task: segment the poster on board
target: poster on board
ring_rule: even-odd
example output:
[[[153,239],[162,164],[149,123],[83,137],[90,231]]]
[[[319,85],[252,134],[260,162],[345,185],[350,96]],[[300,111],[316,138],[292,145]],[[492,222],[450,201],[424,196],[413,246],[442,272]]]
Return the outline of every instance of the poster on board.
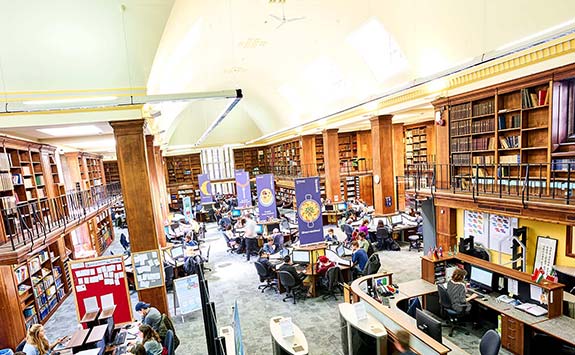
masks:
[[[465,210],[464,221],[464,234],[465,238],[470,236],[474,236],[474,242],[479,243],[486,247],[489,247],[489,239],[488,218],[488,214],[480,212],[475,211],[471,211]]]
[[[546,275],[550,274],[555,264],[558,240],[548,237],[538,236],[537,238],[536,251],[534,265],[534,270],[542,267]]]
[[[489,249],[508,254],[512,254],[512,248],[513,242],[511,238],[513,232],[513,228],[517,228],[518,224],[517,218],[516,218],[491,214],[489,216]]]
[[[201,309],[201,302],[198,275],[190,275],[190,276],[179,278],[173,280],[174,286],[175,297],[177,301],[177,306],[180,314],[182,315],[190,313]]]
[[[132,261],[132,266],[134,270],[134,279],[136,290],[147,289],[164,286],[163,268],[163,264],[158,250],[149,250],[151,251],[135,252],[131,253]]]
[[[299,232],[300,244],[303,245],[321,242],[324,240],[321,206],[321,202],[319,177],[303,178],[295,179],[295,191],[297,206],[297,216]]]
[[[263,174],[256,176],[256,183],[258,198],[258,204],[259,220],[264,221],[276,218],[277,216],[276,206],[274,178],[273,174]]]

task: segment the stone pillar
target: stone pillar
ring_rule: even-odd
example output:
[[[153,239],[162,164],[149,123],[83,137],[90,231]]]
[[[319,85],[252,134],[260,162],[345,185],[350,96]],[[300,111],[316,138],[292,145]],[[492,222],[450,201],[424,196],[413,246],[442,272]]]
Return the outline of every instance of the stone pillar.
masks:
[[[301,137],[301,158],[302,176],[305,177],[318,176],[316,154],[316,142],[315,135],[305,135]]]
[[[393,167],[393,146],[392,139],[393,135],[392,128],[392,115],[383,115],[381,116],[370,118],[371,127],[372,145],[373,152],[372,157],[373,161],[374,189],[374,203],[375,211],[376,215],[389,214],[396,211],[394,190],[395,182]],[[388,202],[386,207],[386,197]]]
[[[158,241],[161,247],[166,247],[166,238],[163,227],[163,219],[161,211],[161,203],[159,191],[159,183],[156,160],[154,149],[154,135],[146,135],[146,149],[148,165],[148,170],[150,178],[152,196],[153,208],[158,239]]]
[[[151,185],[146,155],[146,143],[144,137],[144,119],[120,121],[109,122],[113,129],[116,142],[116,152],[127,222],[130,235],[131,251],[136,252],[154,250],[159,250],[159,246],[153,208]],[[140,300],[150,303],[162,313],[169,314],[166,290],[165,286],[137,291]]]
[[[323,131],[323,142],[324,152],[325,172],[326,198],[329,198],[332,202],[341,201],[340,176],[339,146],[338,135],[338,129],[328,129]]]

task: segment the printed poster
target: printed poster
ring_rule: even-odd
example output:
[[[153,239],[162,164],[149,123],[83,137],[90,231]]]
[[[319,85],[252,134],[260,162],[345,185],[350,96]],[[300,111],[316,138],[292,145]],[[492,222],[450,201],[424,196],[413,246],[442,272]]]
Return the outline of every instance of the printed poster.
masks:
[[[274,183],[273,174],[265,174],[261,175],[256,175],[256,186],[257,188],[258,202],[259,220],[262,221],[270,219],[273,219],[277,217],[276,209],[275,190]]]
[[[202,204],[207,203],[213,202],[212,193],[212,189],[210,180],[208,174],[202,174],[198,175],[198,181],[200,192],[201,202]]]
[[[191,198],[188,196],[187,196],[182,199],[182,200],[184,216],[187,223],[191,223],[190,222],[192,219],[192,207]]]
[[[321,208],[321,197],[319,177],[311,177],[305,178],[295,179],[295,190],[297,206],[297,213],[300,243],[302,245],[320,242],[324,240],[323,233],[323,226]]]
[[[249,173],[244,171],[239,171],[241,172],[236,171],[235,176],[236,180],[236,184],[238,205],[239,209],[240,208],[252,207],[252,202],[250,186],[250,182]]]
[[[482,244],[483,246],[487,248],[489,247],[489,243],[488,214],[480,212],[474,211],[467,211],[466,209],[464,217],[464,234],[465,238],[470,236],[474,236],[474,242]]]
[[[517,228],[518,220],[513,218],[491,214],[489,216],[489,249],[495,250],[503,253],[510,254],[512,253],[512,247],[513,243],[511,237],[513,232],[513,228]]]

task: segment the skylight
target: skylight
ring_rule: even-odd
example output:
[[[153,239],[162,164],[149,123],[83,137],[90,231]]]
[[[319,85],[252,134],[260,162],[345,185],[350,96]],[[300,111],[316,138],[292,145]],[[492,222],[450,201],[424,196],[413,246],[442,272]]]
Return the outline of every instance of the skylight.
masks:
[[[378,81],[380,82],[401,72],[407,67],[407,61],[398,45],[394,39],[379,20],[372,18],[347,36],[346,42],[354,48],[366,63]]]
[[[96,135],[102,133],[102,130],[96,126],[92,125],[82,125],[80,126],[72,126],[53,128],[45,128],[37,129],[39,132],[50,135],[56,137],[84,136],[92,135]]]

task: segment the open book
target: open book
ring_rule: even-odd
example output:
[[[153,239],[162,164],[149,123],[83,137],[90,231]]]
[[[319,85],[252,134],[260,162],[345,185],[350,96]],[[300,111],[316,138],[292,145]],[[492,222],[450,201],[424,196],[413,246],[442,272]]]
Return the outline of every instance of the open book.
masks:
[[[540,306],[534,304],[528,303],[524,303],[522,304],[517,306],[514,308],[522,310],[526,312],[535,316],[541,316],[547,314],[547,310],[544,308]]]

